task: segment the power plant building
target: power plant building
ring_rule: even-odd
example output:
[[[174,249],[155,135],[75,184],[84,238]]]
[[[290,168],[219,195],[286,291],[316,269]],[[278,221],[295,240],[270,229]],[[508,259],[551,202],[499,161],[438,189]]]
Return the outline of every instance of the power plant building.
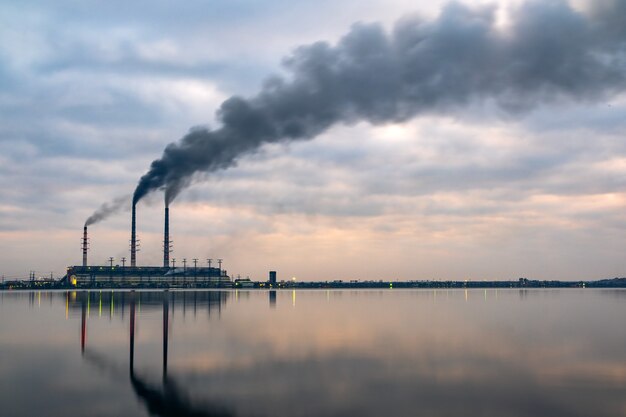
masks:
[[[61,281],[68,286],[88,288],[107,287],[143,287],[218,288],[233,287],[232,282],[226,271],[222,269],[222,260],[218,259],[219,267],[212,267],[209,260],[209,267],[196,266],[194,259],[194,266],[185,266],[181,267],[169,266],[171,247],[171,242],[169,234],[169,207],[165,208],[163,252],[163,266],[136,266],[136,255],[138,251],[138,241],[136,233],[136,207],[133,203],[132,210],[131,225],[130,266],[113,265],[113,258],[111,258],[111,264],[107,266],[89,265],[87,260],[88,242],[89,242],[87,225],[84,226],[81,242],[82,258],[82,265],[68,267],[66,276]]]
[[[65,278],[69,286],[78,287],[173,287],[186,288],[190,287],[217,288],[232,287],[232,283],[225,270],[213,267],[182,267],[170,268],[150,266],[142,267],[130,267],[129,266],[69,266]]]

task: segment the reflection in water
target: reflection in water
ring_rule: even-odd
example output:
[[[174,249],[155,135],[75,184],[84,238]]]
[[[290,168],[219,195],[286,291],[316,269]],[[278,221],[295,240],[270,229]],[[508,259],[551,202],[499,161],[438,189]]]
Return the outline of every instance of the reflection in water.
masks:
[[[216,404],[205,404],[201,407],[195,406],[179,388],[173,379],[168,377],[167,370],[169,331],[169,291],[162,291],[163,321],[163,374],[161,387],[151,384],[146,380],[137,375],[134,368],[136,317],[136,292],[131,290],[130,297],[129,354],[129,373],[130,381],[133,391],[146,407],[151,415],[165,417],[224,417],[235,416],[232,412]],[[84,358],[91,361],[101,369],[112,368],[103,355],[93,354],[85,355],[86,335],[86,312],[90,297],[88,292],[82,292],[81,297],[81,352]],[[123,312],[125,303],[121,305]],[[194,296],[194,305],[197,300]],[[113,300],[113,293],[110,298]]]
[[[165,384],[167,377],[167,369],[168,347],[168,342],[169,338],[168,334],[169,330],[169,304],[168,293],[164,291],[163,296],[163,380]]]
[[[1,415],[14,416],[46,415],[51,417],[116,416],[225,416],[229,415],[285,417],[300,416],[409,416],[587,417],[626,416],[626,329],[622,322],[626,312],[626,290],[472,290],[438,290],[297,291],[297,309],[293,290],[263,291],[122,291],[1,293],[0,300],[0,381],[11,381],[0,390]]]
[[[84,300],[84,296],[81,305],[81,319],[82,317],[81,324],[81,352],[83,355],[85,350],[86,334],[86,306]]]
[[[132,380],[134,373],[134,358],[135,336],[135,328],[136,330],[135,322],[135,294],[134,290],[131,294],[130,317],[130,338],[129,336],[130,341],[129,345],[130,347],[129,364],[131,379]]]
[[[269,303],[271,308],[275,308],[276,306],[276,290],[270,290],[269,293]]]

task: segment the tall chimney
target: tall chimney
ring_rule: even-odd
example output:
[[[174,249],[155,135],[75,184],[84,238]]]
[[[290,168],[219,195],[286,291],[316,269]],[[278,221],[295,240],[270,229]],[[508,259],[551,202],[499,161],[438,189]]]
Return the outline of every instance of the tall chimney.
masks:
[[[87,267],[87,261],[88,241],[87,226],[84,226],[84,232],[82,242],[82,252],[83,256],[82,265],[83,267]]]
[[[137,205],[133,204],[132,209],[131,233],[131,267],[136,267],[136,206]]]
[[[169,207],[167,206],[165,207],[164,230],[164,242],[163,263],[163,267],[168,269],[169,265],[170,242],[169,237]]]

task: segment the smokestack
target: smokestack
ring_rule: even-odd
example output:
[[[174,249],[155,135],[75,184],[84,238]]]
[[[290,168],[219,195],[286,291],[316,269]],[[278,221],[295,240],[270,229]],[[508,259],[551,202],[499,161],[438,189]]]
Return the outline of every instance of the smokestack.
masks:
[[[168,269],[169,265],[170,242],[169,237],[169,207],[165,205],[164,231],[164,242],[163,263],[163,267]]]
[[[131,267],[136,267],[136,204],[133,204],[132,209],[131,232]]]
[[[84,226],[84,232],[82,242],[82,252],[83,256],[82,265],[83,267],[87,267],[87,259],[88,243],[88,239],[87,226]]]

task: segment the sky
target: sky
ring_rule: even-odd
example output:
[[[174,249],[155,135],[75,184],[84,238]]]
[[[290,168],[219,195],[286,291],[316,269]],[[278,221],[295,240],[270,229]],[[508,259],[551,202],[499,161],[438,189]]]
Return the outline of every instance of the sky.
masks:
[[[265,280],[269,270],[278,270],[278,279],[331,280],[561,279],[572,280],[626,276],[626,140],[626,1],[427,1],[380,0],[308,1],[251,0],[98,2],[5,0],[0,5],[0,270],[5,278],[63,274],[67,266],[81,263],[80,241],[85,220],[103,204],[122,199],[121,209],[89,227],[91,264],[108,264],[108,258],[129,258],[130,202],[141,177],[150,172],[152,160],[162,161],[170,173],[138,202],[139,265],[161,265],[164,189],[174,193],[170,207],[170,229],[176,262],[222,258],[228,274]],[[262,123],[240,122],[242,116],[263,116]],[[176,170],[164,149],[180,157]]]

